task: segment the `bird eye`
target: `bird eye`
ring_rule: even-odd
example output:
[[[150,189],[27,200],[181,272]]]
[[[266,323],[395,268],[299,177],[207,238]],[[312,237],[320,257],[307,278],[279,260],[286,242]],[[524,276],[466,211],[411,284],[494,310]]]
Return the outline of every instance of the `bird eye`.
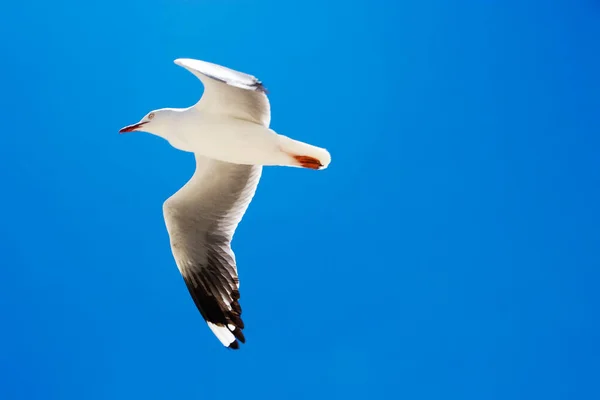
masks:
[[[153,119],[154,117],[154,113],[151,113],[148,115],[148,119]]]

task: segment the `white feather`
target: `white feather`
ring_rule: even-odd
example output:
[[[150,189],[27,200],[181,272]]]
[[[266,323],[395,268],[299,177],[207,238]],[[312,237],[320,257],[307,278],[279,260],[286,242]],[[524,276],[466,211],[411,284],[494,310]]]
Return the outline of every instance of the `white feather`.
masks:
[[[216,325],[210,322],[207,322],[210,329],[221,342],[225,346],[227,347],[236,340],[235,336],[233,334],[227,327],[221,326]]]

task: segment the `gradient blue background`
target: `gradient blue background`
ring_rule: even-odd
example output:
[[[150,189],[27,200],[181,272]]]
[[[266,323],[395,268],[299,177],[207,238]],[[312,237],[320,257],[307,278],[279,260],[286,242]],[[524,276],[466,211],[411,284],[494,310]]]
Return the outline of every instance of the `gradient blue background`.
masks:
[[[4,2],[0,11],[0,128],[0,210],[0,399],[579,399],[600,399],[599,324],[600,204],[599,120],[600,94],[600,8],[596,1],[265,1],[131,0],[94,2]],[[143,134],[117,135],[118,129],[158,107],[191,105],[202,90],[193,75],[171,63],[177,57],[203,58],[257,75],[271,91],[274,130],[330,149],[334,161],[324,172],[280,168],[266,169],[256,196],[233,241],[239,264],[247,343],[238,353],[224,349],[202,321],[172,260],[161,209],[162,202],[186,181],[194,169],[193,157],[171,148],[163,140]]]

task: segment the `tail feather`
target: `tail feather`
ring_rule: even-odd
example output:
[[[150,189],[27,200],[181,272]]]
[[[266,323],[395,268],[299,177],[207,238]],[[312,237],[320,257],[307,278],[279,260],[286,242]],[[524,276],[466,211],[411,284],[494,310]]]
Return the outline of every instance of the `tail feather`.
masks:
[[[319,170],[327,168],[331,161],[330,153],[325,149],[292,139],[283,135],[279,135],[280,139],[280,146],[283,152],[288,155],[289,164],[285,164],[287,165]]]

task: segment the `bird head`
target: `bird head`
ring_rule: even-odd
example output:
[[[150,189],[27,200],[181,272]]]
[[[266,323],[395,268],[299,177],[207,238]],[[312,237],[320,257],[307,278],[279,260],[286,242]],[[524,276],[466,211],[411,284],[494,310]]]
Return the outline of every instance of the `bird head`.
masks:
[[[168,131],[175,113],[175,110],[169,109],[160,109],[152,111],[146,115],[137,123],[123,127],[119,131],[120,134],[137,131],[141,131],[157,135],[158,136],[163,136]]]

